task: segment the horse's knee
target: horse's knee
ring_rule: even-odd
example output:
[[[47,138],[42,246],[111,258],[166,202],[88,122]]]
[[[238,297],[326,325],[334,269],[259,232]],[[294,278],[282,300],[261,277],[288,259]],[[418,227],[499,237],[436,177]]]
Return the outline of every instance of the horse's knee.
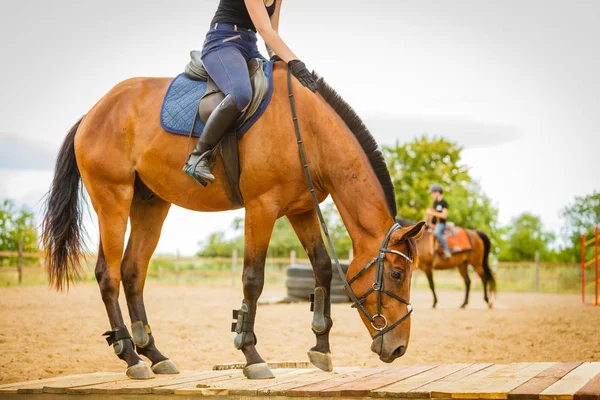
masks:
[[[245,271],[243,275],[243,283],[245,291],[247,291],[252,294],[258,296],[264,285],[264,271]]]
[[[330,283],[333,275],[331,258],[330,258],[324,245],[320,245],[322,246],[318,246],[314,249],[311,259],[312,257],[313,270],[318,284],[325,285],[331,284]]]
[[[251,101],[253,93],[251,87],[248,88],[244,87],[235,88],[232,94],[233,94],[237,106],[239,110],[244,110],[247,108]]]

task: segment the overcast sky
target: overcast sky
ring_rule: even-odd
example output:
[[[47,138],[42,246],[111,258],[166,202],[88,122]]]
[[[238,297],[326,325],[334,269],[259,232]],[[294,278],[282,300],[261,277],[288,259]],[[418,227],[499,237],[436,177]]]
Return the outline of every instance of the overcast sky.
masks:
[[[498,207],[503,224],[525,210],[541,216],[549,229],[560,229],[559,210],[575,197],[600,189],[599,76],[600,1],[566,0],[489,1],[473,0],[442,1],[422,0],[284,0],[280,35],[309,67],[318,71],[354,106],[381,145],[407,141],[421,134],[444,136],[465,147],[464,161]],[[0,15],[0,117],[0,198],[11,198],[35,208],[49,184],[58,147],[70,126],[119,81],[135,76],[176,76],[187,63],[189,50],[200,47],[218,0],[123,1],[55,0],[5,0]],[[244,211],[211,214],[194,213],[174,207],[169,214],[157,252],[172,253],[178,248],[185,254],[192,254],[211,231],[221,229]],[[97,227],[90,227],[95,242]]]

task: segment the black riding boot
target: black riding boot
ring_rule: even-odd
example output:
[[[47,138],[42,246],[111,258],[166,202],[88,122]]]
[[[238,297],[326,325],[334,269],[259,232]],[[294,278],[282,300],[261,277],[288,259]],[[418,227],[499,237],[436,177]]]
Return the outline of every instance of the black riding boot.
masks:
[[[199,183],[206,185],[206,182],[212,183],[215,179],[212,173],[209,162],[211,151],[220,141],[225,134],[229,131],[241,113],[236,105],[234,96],[229,93],[210,115],[206,123],[203,131],[183,170],[195,180]]]

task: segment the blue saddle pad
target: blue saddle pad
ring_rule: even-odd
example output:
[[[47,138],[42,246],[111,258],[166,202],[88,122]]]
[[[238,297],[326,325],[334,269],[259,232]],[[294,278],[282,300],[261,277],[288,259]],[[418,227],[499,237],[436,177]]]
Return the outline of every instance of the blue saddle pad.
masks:
[[[206,91],[207,85],[207,81],[195,81],[190,79],[183,73],[173,79],[164,98],[160,116],[161,127],[168,132],[188,136],[192,127],[193,121],[199,101]],[[263,68],[269,83],[269,88],[267,94],[256,113],[242,126],[238,129],[237,134],[238,138],[242,137],[266,110],[272,96],[273,88],[273,79],[272,75],[273,67],[273,62],[269,61],[264,63]],[[204,124],[198,115],[194,128],[193,137],[199,137],[204,129]]]

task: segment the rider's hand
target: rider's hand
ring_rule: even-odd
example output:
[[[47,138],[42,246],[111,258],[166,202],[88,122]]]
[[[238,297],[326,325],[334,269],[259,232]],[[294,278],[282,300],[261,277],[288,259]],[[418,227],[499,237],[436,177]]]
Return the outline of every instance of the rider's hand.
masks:
[[[313,75],[309,72],[304,63],[296,59],[288,62],[288,66],[291,70],[292,74],[299,80],[302,85],[310,89],[312,92],[316,92],[318,88],[317,83]]]

